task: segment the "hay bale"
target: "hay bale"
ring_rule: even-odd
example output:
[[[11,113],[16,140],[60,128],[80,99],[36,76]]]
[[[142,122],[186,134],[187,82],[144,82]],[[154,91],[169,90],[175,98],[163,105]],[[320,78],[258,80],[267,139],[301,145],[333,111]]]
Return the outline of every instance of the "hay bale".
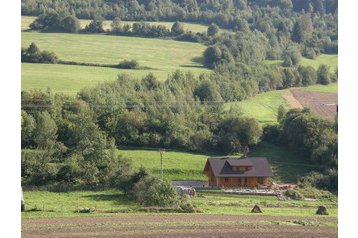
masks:
[[[255,205],[251,211],[251,213],[262,213],[262,211],[258,205]]]
[[[327,208],[324,206],[319,206],[316,212],[317,215],[328,215]]]

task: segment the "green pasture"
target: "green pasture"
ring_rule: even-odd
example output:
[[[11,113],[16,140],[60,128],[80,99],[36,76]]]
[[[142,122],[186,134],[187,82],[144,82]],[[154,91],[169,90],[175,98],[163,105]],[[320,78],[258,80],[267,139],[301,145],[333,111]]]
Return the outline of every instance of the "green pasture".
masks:
[[[329,217],[337,217],[337,202],[335,199],[331,200],[303,201],[296,201],[292,200],[284,201],[280,201],[274,196],[260,196],[248,195],[226,194],[223,193],[219,190],[199,190],[199,196],[195,198],[191,198],[192,203],[195,205],[205,213],[210,214],[251,215],[255,215],[250,212],[253,206],[258,204],[262,209],[264,215],[283,216],[294,216],[311,217],[316,216],[315,213],[317,206],[324,205],[329,209]]]
[[[55,33],[22,32],[22,47],[27,47],[34,41],[41,50],[47,50],[55,53],[61,60],[68,61],[72,61],[85,63],[108,64],[118,64],[120,61],[133,59],[138,61],[141,66],[148,67],[157,70],[163,70],[170,71],[178,69],[196,69],[202,67],[202,54],[206,47],[200,43],[182,42],[171,40],[155,39],[135,37],[115,36],[95,34],[77,34]]]
[[[333,72],[334,72],[338,66],[338,55],[334,55],[322,54],[313,59],[302,58],[301,63],[301,65],[306,66],[311,66],[315,68],[316,70],[320,65],[324,64],[329,66],[332,73]]]
[[[117,64],[123,60],[129,60],[133,59],[137,60],[142,67],[148,67],[151,69],[131,70],[127,70],[110,68],[86,66],[60,65],[30,64],[26,63],[22,64],[22,89],[38,88],[43,89],[50,88],[54,91],[73,94],[79,91],[83,86],[90,87],[107,80],[116,80],[118,73],[127,73],[135,77],[142,77],[151,72],[160,80],[166,80],[168,75],[176,70],[180,70],[185,72],[189,71],[197,75],[211,71],[203,67],[201,62],[202,53],[205,49],[205,46],[201,44],[168,40],[131,37],[100,35],[74,34],[54,33],[22,32],[22,46],[27,47],[31,42],[35,42],[41,50],[46,50],[54,52],[62,60],[88,63],[107,64]]]
[[[158,70],[132,70],[87,66],[66,65],[56,64],[44,64],[22,63],[22,86],[21,84],[22,90],[37,89],[45,90],[49,88],[54,92],[62,93],[70,95],[74,95],[83,88],[88,87],[93,87],[100,83],[107,81],[114,81],[120,73],[125,73],[137,78],[142,78],[151,72],[159,79],[164,79],[168,77],[169,72]]]
[[[200,24],[190,23],[183,22],[184,28],[185,30],[195,32],[199,32],[199,33],[208,31],[207,30],[208,26]],[[36,19],[36,17],[30,16],[22,16],[21,19],[21,30],[25,30],[29,29],[29,25]],[[152,25],[163,25],[169,29],[171,29],[171,28],[174,23],[175,22],[168,22],[164,21],[162,22],[146,21],[146,23],[148,23]],[[91,22],[91,20],[82,19],[80,20],[81,28],[83,28]],[[111,29],[111,23],[112,21],[107,20],[105,21],[104,22],[103,27],[106,31],[107,29]],[[137,21],[122,21],[122,24],[129,24],[131,25]]]
[[[332,84],[324,85],[314,85],[306,87],[300,87],[299,89],[305,90],[308,91],[320,92],[327,93],[333,93],[338,94],[338,83],[330,83]]]
[[[152,213],[140,213],[135,210],[139,208],[139,205],[128,199],[121,191],[113,190],[105,191],[84,191],[62,192],[34,191],[24,191],[24,195],[26,211],[22,213],[22,218],[50,217],[66,217],[101,216],[109,216],[144,215],[157,215]],[[198,190],[198,196],[187,199],[205,214],[245,215],[256,215],[249,212],[255,204],[259,205],[263,211],[263,215],[282,216],[290,216],[309,217],[311,218],[316,217],[315,212],[318,205],[325,205],[328,209],[329,217],[337,217],[337,203],[336,199],[330,200],[304,201],[279,201],[275,196],[255,196],[245,195],[225,194],[218,190]],[[89,214],[77,213],[78,208],[86,208],[95,208],[97,212]],[[188,214],[188,216],[193,216],[193,214]]]
[[[277,111],[279,106],[282,105],[288,108],[289,107],[287,103],[283,97],[282,94],[286,92],[286,90],[281,90],[277,91],[271,91],[256,95],[256,96],[243,101],[237,102],[231,102],[226,104],[225,106],[227,109],[232,108],[238,108],[242,113],[244,115],[248,117],[252,117],[258,120],[261,124],[276,123],[277,121]]]
[[[91,214],[84,214],[76,213],[76,211],[81,208],[94,208],[97,210],[102,210],[108,212],[107,214],[111,214],[110,212],[114,210],[122,210],[139,207],[135,202],[129,200],[121,191],[113,190],[108,190],[106,191],[84,191],[62,192],[36,191],[24,191],[25,207],[27,211],[22,213],[22,218],[41,217],[61,217],[76,216],[93,215]]]
[[[325,54],[321,54],[314,59],[310,59],[303,57],[302,58],[300,62],[300,65],[307,66],[311,66],[316,69],[321,65],[324,64],[329,66],[332,73],[335,72],[335,71],[338,66],[338,55]],[[283,61],[284,60],[266,60],[265,63],[269,64],[278,65],[282,65]]]
[[[171,180],[205,180],[207,179],[203,172],[204,167],[207,159],[211,155],[198,154],[182,152],[166,151],[163,155],[163,162],[164,178]],[[135,167],[140,168],[138,167],[143,166],[147,168],[152,174],[160,176],[160,152],[157,150],[129,150],[121,149],[117,152],[124,157],[130,159]]]

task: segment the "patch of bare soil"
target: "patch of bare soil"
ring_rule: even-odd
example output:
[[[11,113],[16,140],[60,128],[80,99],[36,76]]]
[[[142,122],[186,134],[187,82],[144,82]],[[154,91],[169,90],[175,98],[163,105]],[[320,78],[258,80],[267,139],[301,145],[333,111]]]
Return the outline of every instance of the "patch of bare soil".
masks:
[[[295,98],[290,90],[287,90],[286,92],[282,94],[282,95],[287,102],[291,108],[299,108],[299,109],[303,108],[303,107],[299,101]]]
[[[290,90],[295,99],[304,107],[310,108],[312,111],[314,113],[320,117],[324,119],[333,120],[336,118],[338,111],[338,95],[333,93],[328,93],[316,92],[306,91],[298,89],[292,89]]]
[[[337,228],[324,226],[281,225],[277,225],[271,222],[281,221],[285,222],[304,218],[297,217],[253,216],[215,215],[195,214],[197,215],[159,215],[155,216],[139,215],[100,217],[48,218],[22,219],[22,237],[156,237],[160,238],[169,237],[179,238],[186,237],[201,237],[205,238],[214,237],[236,237],[259,238],[271,237],[286,238],[300,238],[321,237],[329,238],[337,237]],[[337,218],[317,217],[304,217],[305,220],[320,222],[337,222]]]

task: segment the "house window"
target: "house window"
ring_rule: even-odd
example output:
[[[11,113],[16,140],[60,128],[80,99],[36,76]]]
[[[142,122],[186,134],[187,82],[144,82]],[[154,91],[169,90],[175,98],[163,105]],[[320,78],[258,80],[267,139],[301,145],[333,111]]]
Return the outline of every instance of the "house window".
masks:
[[[240,185],[242,181],[241,178],[238,178],[238,182]]]
[[[224,178],[225,183],[226,182],[229,182],[229,178]]]
[[[247,184],[247,178],[244,178],[244,183]]]
[[[257,183],[262,184],[263,184],[263,177],[257,177]]]

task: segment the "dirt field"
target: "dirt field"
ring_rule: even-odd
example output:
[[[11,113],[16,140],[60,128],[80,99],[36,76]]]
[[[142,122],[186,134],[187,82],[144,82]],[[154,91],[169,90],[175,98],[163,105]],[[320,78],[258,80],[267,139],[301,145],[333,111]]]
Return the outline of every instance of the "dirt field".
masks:
[[[195,214],[193,215],[156,215],[152,216],[144,215],[113,216],[109,217],[86,217],[64,218],[48,218],[22,219],[22,237],[164,237],[225,237],[266,238],[271,237],[294,238],[326,238],[337,237],[337,228],[325,225],[328,223],[338,223],[336,218],[315,217],[310,218],[263,216],[244,216],[222,215],[211,215]],[[306,226],[295,224],[293,221],[302,219],[306,222],[311,222],[312,226]]]
[[[333,93],[325,93],[309,91],[305,91],[298,89],[292,89],[290,90],[294,98],[298,101],[301,106],[310,108],[312,111],[323,119],[334,120],[337,114],[338,95]],[[299,105],[297,106],[293,106],[296,107],[301,108]],[[290,100],[288,101],[292,107]]]

